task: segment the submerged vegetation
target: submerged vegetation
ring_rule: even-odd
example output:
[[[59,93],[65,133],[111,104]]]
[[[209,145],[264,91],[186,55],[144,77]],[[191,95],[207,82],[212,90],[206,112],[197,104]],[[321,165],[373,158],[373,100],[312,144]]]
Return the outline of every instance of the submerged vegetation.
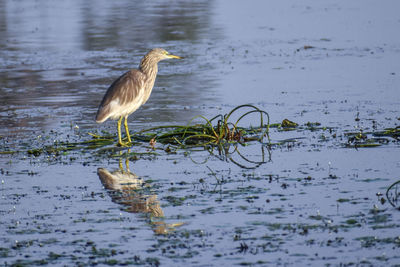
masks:
[[[387,144],[393,141],[400,142],[400,126],[393,128],[388,128],[381,130],[373,131],[369,131],[365,132],[361,130],[358,132],[349,132],[345,134],[348,138],[347,147],[352,147],[356,148],[361,147],[374,147],[379,146],[383,144]]]
[[[210,119],[208,119],[203,116],[196,116],[186,125],[171,125],[159,126],[146,129],[131,134],[132,142],[132,147],[148,143],[154,151],[157,144],[167,145],[165,152],[170,152],[172,148],[177,149],[184,149],[196,147],[221,146],[227,144],[240,144],[244,145],[252,141],[264,142],[266,138],[266,144],[270,143],[269,131],[270,123],[270,119],[268,113],[252,105],[243,105],[233,108],[229,113],[224,115],[220,114]],[[38,156],[42,154],[58,155],[73,150],[90,150],[103,149],[116,150],[116,137],[108,133],[99,134],[95,133],[87,133],[93,139],[73,142],[69,140],[54,141],[51,145],[40,145],[36,148],[30,147],[26,150],[11,150],[3,149],[2,154],[11,154],[21,152],[25,152],[31,156]],[[238,125],[239,123],[251,114],[258,114],[258,126],[245,128]],[[202,119],[204,123],[192,123],[197,119]],[[235,120],[231,119],[236,115],[238,118]],[[242,113],[238,113],[244,109],[248,109]]]
[[[139,141],[152,142],[150,143],[158,142],[164,144],[175,145],[184,148],[195,146],[218,145],[229,142],[234,142],[245,143],[249,141],[262,141],[265,136],[269,139],[269,127],[270,121],[268,113],[252,105],[241,105],[231,110],[229,113],[224,115],[220,114],[210,119],[200,115],[195,117],[185,126],[178,125],[164,126],[160,126],[140,131],[134,134],[134,140]],[[254,113],[259,115],[259,126],[250,128],[239,127],[239,122],[246,117]],[[249,107],[250,111],[245,112],[235,121],[230,120],[235,112]],[[192,122],[199,118],[205,121],[203,124],[199,123],[192,125]]]
[[[220,248],[222,243],[233,243],[229,253],[238,255],[247,253],[260,258],[267,253],[278,253],[291,246],[290,241],[300,237],[306,246],[331,247],[353,246],[359,250],[377,246],[398,248],[400,239],[396,236],[387,236],[380,234],[375,237],[360,235],[356,239],[346,237],[349,230],[370,228],[376,232],[380,229],[399,229],[393,212],[398,212],[400,204],[399,181],[394,182],[387,178],[366,177],[358,178],[358,171],[352,176],[346,177],[329,164],[328,168],[318,161],[313,164],[304,164],[291,174],[291,167],[285,163],[307,151],[325,152],[331,148],[346,150],[367,149],[380,146],[394,146],[398,148],[400,130],[398,126],[384,129],[328,126],[318,122],[295,122],[285,118],[276,123],[271,123],[267,112],[253,105],[240,105],[224,115],[220,114],[209,119],[199,115],[185,125],[163,125],[131,133],[133,149],[117,146],[117,136],[106,132],[89,133],[83,130],[62,134],[52,132],[26,140],[8,142],[7,138],[1,139],[0,154],[13,154],[9,158],[22,157],[33,163],[46,161],[75,166],[74,161],[81,163],[90,173],[94,170],[85,166],[95,163],[98,177],[107,193],[85,180],[82,186],[74,186],[53,190],[52,185],[36,185],[22,194],[11,194],[6,197],[17,203],[14,208],[2,213],[6,215],[14,213],[20,199],[34,199],[38,194],[38,200],[56,199],[58,207],[69,207],[77,201],[84,202],[75,214],[69,215],[68,227],[61,223],[48,226],[48,218],[61,217],[70,209],[55,208],[56,213],[46,212],[31,223],[31,217],[22,218],[22,224],[10,218],[7,226],[9,231],[19,237],[27,235],[25,239],[0,248],[0,258],[10,259],[18,252],[39,246],[42,251],[50,251],[38,260],[34,257],[14,261],[14,264],[53,264],[70,261],[78,265],[100,264],[111,265],[158,265],[169,259],[190,259],[201,253],[204,247]],[[106,247],[96,239],[97,233],[91,229],[97,226],[100,230],[105,224],[112,229],[120,229],[124,242],[137,244],[143,225],[155,233],[154,243],[142,250],[118,245],[122,238]],[[206,220],[217,214],[236,216],[239,212],[247,218],[244,225],[234,225],[222,234],[212,229],[189,229],[196,219]],[[140,167],[158,165],[146,161],[160,155],[165,156],[158,159],[173,160],[173,164],[180,164],[182,157],[188,158],[189,167],[182,167],[160,174],[161,178]],[[334,213],[327,209],[319,211],[307,205],[315,202],[315,191],[326,190],[330,203],[336,207]],[[66,242],[53,238],[48,245],[45,239],[31,239],[28,235],[37,233],[50,236],[53,232],[76,235],[79,239]],[[273,152],[281,170],[271,170],[270,166],[259,168],[262,164],[273,164]],[[107,161],[120,163],[117,170],[108,169],[100,165]],[[8,170],[0,168],[0,174],[5,174],[3,194],[7,195]],[[366,188],[374,188],[363,192],[348,190],[363,182]],[[35,171],[27,169],[19,172],[43,179]],[[119,207],[111,206],[106,209],[107,195]],[[216,158],[228,164],[221,168],[211,160]],[[53,251],[53,242],[67,248],[65,253],[62,249]],[[240,168],[240,172],[231,172],[233,163]],[[386,194],[374,191],[375,187],[386,189]],[[139,159],[144,160],[133,164],[131,172],[128,163]],[[292,255],[308,258],[307,254],[297,254],[294,248]],[[295,213],[296,221],[284,220]],[[83,230],[88,224],[90,228],[81,239]],[[223,257],[225,253],[216,252],[215,258]],[[200,170],[192,171],[192,161]],[[69,229],[70,225],[78,229],[76,233]],[[330,185],[341,190],[327,190]],[[371,194],[378,197],[377,202],[372,199]],[[290,153],[297,148],[301,153]],[[77,177],[68,177],[76,183]],[[132,217],[127,213],[134,213],[139,215]],[[68,253],[73,248],[73,256]],[[258,259],[259,264],[266,263]],[[61,188],[56,181],[56,188]]]
[[[214,147],[221,151],[228,151],[232,144],[237,151],[237,146],[245,146],[254,141],[258,141],[265,147],[269,149],[285,145],[289,148],[304,143],[305,136],[280,140],[271,140],[270,135],[271,129],[275,129],[277,133],[296,132],[301,134],[306,132],[317,134],[317,138],[313,137],[318,143],[325,142],[330,142],[341,147],[356,148],[378,147],[384,144],[396,143],[400,142],[400,126],[379,130],[375,128],[371,131],[360,130],[356,132],[343,130],[333,127],[323,126],[318,122],[308,122],[302,125],[284,118],[281,123],[270,123],[270,118],[267,112],[253,105],[246,104],[235,107],[225,115],[219,114],[210,119],[200,115],[195,117],[186,125],[166,125],[158,126],[131,133],[133,147],[145,146],[150,147],[152,151],[128,153],[132,155],[155,154],[157,149],[161,149],[168,153],[181,149],[203,148],[212,152]],[[97,133],[90,132],[75,138],[67,138],[67,140],[55,140],[50,143],[41,135],[34,140],[24,141],[18,145],[18,149],[12,149],[3,142],[0,154],[26,153],[30,156],[51,155],[57,156],[65,154],[71,151],[91,151],[95,150],[98,155],[107,151],[115,152],[124,149],[116,147],[116,136],[107,132]],[[239,124],[244,121],[256,122],[255,126],[244,127]]]

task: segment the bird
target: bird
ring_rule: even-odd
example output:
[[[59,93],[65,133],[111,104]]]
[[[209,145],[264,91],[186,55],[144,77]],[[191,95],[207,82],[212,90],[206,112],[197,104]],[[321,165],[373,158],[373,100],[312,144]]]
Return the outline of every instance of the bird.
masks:
[[[102,123],[108,119],[114,120],[118,119],[118,146],[128,146],[132,143],[129,131],[127,120],[128,116],[135,111],[148,100],[152,91],[156,78],[158,70],[158,62],[162,60],[174,58],[177,59],[182,59],[182,57],[174,55],[161,48],[155,48],[151,50],[142,58],[138,69],[132,69],[126,72],[114,81],[107,90],[99,106],[95,119],[97,123]],[[121,131],[121,124],[124,117],[124,125],[128,141],[127,143],[122,142]]]

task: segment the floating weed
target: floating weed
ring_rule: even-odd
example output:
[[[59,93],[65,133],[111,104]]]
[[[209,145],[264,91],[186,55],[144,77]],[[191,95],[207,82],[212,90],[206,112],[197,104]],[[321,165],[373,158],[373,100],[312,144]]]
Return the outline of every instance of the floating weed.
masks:
[[[193,147],[198,147],[215,146],[227,143],[239,143],[243,144],[253,141],[263,141],[264,137],[267,137],[269,143],[269,128],[270,120],[267,112],[252,105],[241,105],[231,110],[228,114],[222,115],[220,114],[210,119],[200,116],[195,117],[186,125],[170,125],[153,127],[131,134],[132,140],[132,146],[147,147],[153,151],[141,154],[154,154],[158,144],[166,146],[163,150],[168,153],[173,153],[178,149],[185,149]],[[29,156],[38,157],[42,155],[53,156],[67,156],[69,151],[80,151],[84,153],[89,150],[96,150],[96,156],[106,155],[118,151],[114,145],[116,143],[115,136],[107,132],[95,133],[87,133],[92,139],[86,140],[71,141],[75,139],[67,135],[68,140],[64,141],[52,140],[58,138],[58,134],[52,131],[47,136],[35,137],[30,142],[24,141],[14,145],[20,146],[20,149],[11,149],[7,146],[0,147],[0,153],[4,154],[27,153]],[[259,127],[252,127],[244,128],[239,126],[240,121],[252,114],[259,114]],[[191,124],[195,119],[202,119],[204,123]],[[232,120],[233,116],[239,114],[235,121]]]
[[[394,128],[387,128],[382,131],[378,131],[373,133],[374,136],[379,137],[390,137],[394,139],[399,140],[400,138],[400,126],[398,126]]]
[[[286,130],[290,130],[295,129],[298,125],[298,124],[287,119],[284,119],[280,125],[280,127]]]
[[[378,147],[384,144],[388,144],[394,142],[400,142],[400,125],[395,128],[387,128],[383,130],[380,130],[372,132],[365,132],[361,129],[360,131],[356,132],[347,132],[344,134],[347,139],[346,147],[359,148],[369,148]]]
[[[170,205],[175,206],[182,206],[187,199],[193,199],[197,197],[195,195],[191,195],[184,197],[177,197],[170,195],[165,197],[164,198],[163,200],[167,201]]]
[[[358,221],[354,219],[348,219],[347,221],[346,219],[346,224],[351,225],[357,225],[358,223]]]
[[[371,148],[393,143],[398,144],[400,133],[400,126],[380,130],[374,127],[372,131],[344,131],[340,133],[337,127],[324,126],[319,122],[308,122],[301,125],[285,118],[281,123],[270,124],[269,114],[255,106],[246,104],[235,107],[225,115],[219,114],[210,119],[200,115],[195,117],[186,125],[167,125],[154,127],[131,133],[132,141],[131,145],[138,149],[126,156],[133,160],[143,156],[157,156],[163,153],[174,154],[180,149],[191,150],[199,149],[211,151],[218,147],[219,152],[232,145],[236,151],[238,146],[247,146],[250,142],[257,141],[261,143],[263,148],[285,147],[289,149],[300,146],[309,146],[314,150],[318,150],[318,147],[329,142],[340,147],[357,148]],[[122,157],[116,153],[127,148],[116,147],[116,135],[103,131],[96,133],[87,133],[92,138],[88,140],[82,140],[82,135],[67,135],[67,140],[56,140],[61,135],[51,130],[48,135],[33,136],[31,140],[22,140],[18,143],[14,143],[10,146],[9,142],[0,145],[0,154],[21,154],[25,153],[33,157],[48,156],[49,160],[57,158],[70,156],[72,151],[84,154],[90,151],[95,151],[90,155],[98,158],[107,157]],[[299,136],[271,142],[270,135],[270,129],[275,129],[281,136],[286,132],[304,133],[309,132],[318,132],[318,136]],[[254,168],[265,162],[262,150],[262,160],[250,162],[242,157],[243,163],[236,162],[239,166]],[[256,126],[244,127],[238,126],[245,119],[255,119],[250,115],[257,115],[255,122]],[[192,123],[196,120],[200,120],[204,123]],[[77,160],[74,154],[69,160]],[[265,137],[267,141],[263,142]]]
[[[367,248],[376,246],[380,244],[392,244],[396,246],[396,247],[400,247],[400,237],[393,237],[383,238],[379,238],[375,236],[364,236],[366,237],[361,237],[354,239],[361,242],[361,246]]]
[[[185,126],[177,125],[153,127],[133,134],[133,138],[148,142],[152,141],[157,143],[173,145],[182,148],[194,147],[198,146],[217,145],[229,142],[240,143],[245,143],[251,141],[262,141],[266,135],[269,142],[269,127],[270,121],[268,113],[252,105],[241,105],[231,110],[229,113],[224,115],[220,114],[210,119],[200,115],[195,117]],[[244,118],[254,113],[259,114],[259,127],[244,128],[238,126],[239,122]],[[235,112],[247,108],[251,111],[244,112],[234,123],[230,119]],[[192,125],[193,120],[200,119],[204,120],[204,124],[196,124]],[[266,116],[266,125],[264,123]]]
[[[0,247],[0,258],[5,258],[9,256],[10,250],[9,248],[4,247]]]

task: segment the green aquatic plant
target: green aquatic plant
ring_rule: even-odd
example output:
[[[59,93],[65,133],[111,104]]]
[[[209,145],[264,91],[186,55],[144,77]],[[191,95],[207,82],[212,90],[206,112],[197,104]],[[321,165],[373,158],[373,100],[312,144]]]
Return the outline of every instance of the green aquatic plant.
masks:
[[[270,121],[269,114],[265,111],[260,109],[253,105],[246,104],[238,106],[233,109],[228,113],[224,115],[220,114],[209,119],[203,116],[199,115],[190,120],[187,125],[173,125],[159,126],[146,129],[131,134],[132,141],[143,142],[151,142],[153,147],[156,142],[167,145],[173,145],[182,148],[211,145],[219,145],[225,143],[245,143],[251,141],[263,141],[264,136],[268,138],[268,142],[270,142],[269,133],[269,125]],[[244,128],[239,126],[239,122],[251,114],[259,114],[259,127]],[[245,108],[250,109],[239,115],[239,118],[232,122],[233,114]],[[104,139],[104,137],[99,135],[91,134],[95,139]],[[193,124],[193,122],[198,119],[201,119],[205,122]]]
[[[399,145],[400,125],[393,128],[375,129],[368,131],[361,129],[357,131],[340,130],[340,128],[332,126],[324,126],[319,122],[309,122],[302,124],[285,119],[280,123],[270,123],[270,118],[267,112],[253,105],[248,104],[235,107],[225,115],[219,114],[210,119],[200,115],[193,118],[185,125],[162,125],[141,130],[130,134],[132,138],[131,145],[136,148],[134,152],[128,153],[130,158],[135,159],[144,156],[152,157],[165,153],[169,154],[175,153],[180,149],[189,149],[194,152],[197,148],[202,151],[207,150],[213,155],[213,151],[217,151],[216,156],[234,161],[232,155],[236,153],[242,162],[238,164],[251,168],[265,162],[263,149],[261,153],[262,158],[258,161],[250,160],[239,153],[239,148],[246,146],[251,142],[256,141],[260,142],[262,148],[268,148],[269,159],[271,157],[270,150],[279,147],[291,148],[309,145],[315,147],[325,144],[349,148],[370,148],[385,145]],[[115,146],[116,140],[114,135],[104,131],[98,133],[86,132],[70,135],[61,140],[58,133],[51,131],[50,133],[37,136],[17,142],[5,137],[0,144],[0,155],[16,155],[27,154],[34,157],[45,155],[51,160],[65,156],[73,152],[85,153],[90,152],[91,156],[99,158],[106,157],[119,157],[118,152],[126,148]],[[270,138],[270,128],[274,130],[281,139],[276,139],[272,142]],[[303,134],[312,132],[316,133],[310,138]],[[299,136],[286,136],[286,132],[295,133]],[[252,126],[242,127],[244,121]],[[70,160],[76,159],[75,155]]]
[[[398,126],[394,128],[387,128],[382,131],[378,131],[373,133],[374,136],[379,137],[390,137],[398,141],[399,139],[400,141],[400,126]]]
[[[365,132],[361,129],[360,131],[356,132],[348,132],[344,134],[347,138],[347,142],[346,147],[359,148],[368,148],[381,146],[383,144],[387,144],[392,142],[396,142],[400,141],[400,126],[393,128],[385,128],[387,129],[371,132]]]
[[[295,128],[299,125],[298,124],[294,122],[287,119],[284,119],[281,124],[280,126],[283,128]]]
[[[141,154],[158,155],[154,150],[161,148],[156,148],[157,142],[166,146],[162,149],[168,153],[172,153],[177,149],[181,149],[197,147],[216,146],[233,143],[245,145],[249,141],[258,141],[262,142],[266,136],[268,140],[268,144],[270,144],[269,130],[270,122],[269,114],[265,111],[253,105],[246,104],[238,106],[225,115],[220,114],[210,119],[200,115],[191,119],[187,125],[167,125],[154,127],[146,129],[130,134],[133,147],[148,143],[153,151],[142,153],[133,152],[129,155],[134,156]],[[24,149],[14,151],[10,150],[1,151],[2,154],[11,154],[21,152],[26,152],[29,156],[51,155],[58,156],[68,154],[69,151],[79,151],[96,150],[96,155],[109,154],[114,154],[123,148],[114,146],[115,142],[115,137],[108,133],[104,132],[100,134],[88,132],[92,139],[80,141],[63,140],[59,141],[55,141],[50,144],[41,143],[36,146],[32,144]],[[252,114],[258,114],[259,118],[257,122],[260,126],[244,128],[239,126],[240,121]],[[198,119],[202,119],[205,123],[192,123]],[[239,118],[232,120],[235,114]]]

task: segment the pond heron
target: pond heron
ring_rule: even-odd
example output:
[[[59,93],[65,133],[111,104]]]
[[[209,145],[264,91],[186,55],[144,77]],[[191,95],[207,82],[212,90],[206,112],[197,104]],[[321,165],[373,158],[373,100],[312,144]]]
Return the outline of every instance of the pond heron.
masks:
[[[118,144],[121,146],[129,146],[132,141],[129,132],[127,121],[128,116],[135,111],[148,100],[152,91],[158,70],[158,62],[165,59],[174,58],[180,59],[182,57],[170,54],[165,50],[160,48],[155,48],[146,54],[142,59],[140,63],[139,69],[132,69],[125,73],[113,82],[106,92],[98,109],[96,117],[96,122],[101,123],[105,121],[109,118],[114,119],[118,119]],[[123,143],[121,136],[121,123],[123,118],[125,118],[124,123],[128,143]]]

